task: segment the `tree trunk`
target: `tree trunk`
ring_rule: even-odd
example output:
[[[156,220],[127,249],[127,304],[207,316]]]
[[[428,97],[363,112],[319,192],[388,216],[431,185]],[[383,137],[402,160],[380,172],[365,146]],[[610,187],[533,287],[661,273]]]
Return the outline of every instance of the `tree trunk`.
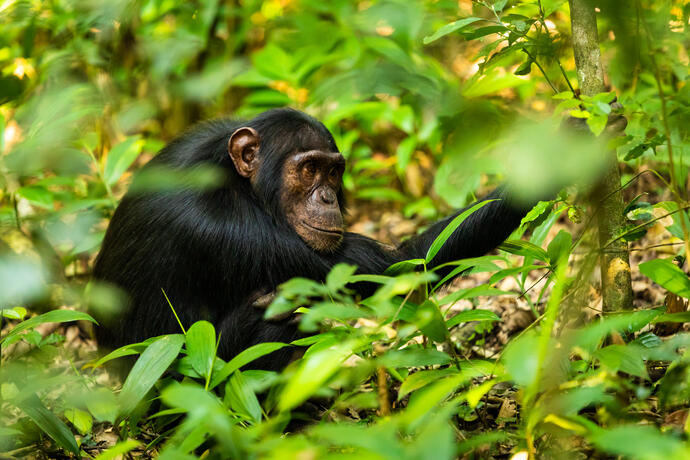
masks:
[[[613,238],[624,225],[624,204],[622,199],[620,175],[615,150],[607,153],[609,155],[606,173],[596,189],[600,201],[597,219],[599,244],[602,249],[600,264],[601,269],[603,308],[605,312],[627,310],[632,308],[632,299],[631,276],[627,241],[619,240],[605,248],[604,245]],[[593,4],[587,0],[569,0],[574,55],[581,94],[591,96],[605,91],[604,76],[598,39],[596,16]]]

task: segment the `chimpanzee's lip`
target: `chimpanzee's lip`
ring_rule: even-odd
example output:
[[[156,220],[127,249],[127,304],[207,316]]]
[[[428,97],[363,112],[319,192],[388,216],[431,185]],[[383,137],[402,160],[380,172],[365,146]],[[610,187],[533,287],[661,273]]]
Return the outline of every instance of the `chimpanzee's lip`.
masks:
[[[306,222],[303,222],[303,224],[311,229],[316,231],[333,235],[342,236],[344,232],[343,233],[343,229],[325,229],[316,227]]]

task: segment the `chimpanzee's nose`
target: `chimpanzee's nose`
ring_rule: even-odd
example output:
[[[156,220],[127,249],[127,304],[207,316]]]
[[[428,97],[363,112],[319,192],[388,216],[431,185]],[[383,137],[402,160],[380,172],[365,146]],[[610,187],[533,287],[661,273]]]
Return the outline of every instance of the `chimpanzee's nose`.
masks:
[[[332,204],[336,203],[337,199],[337,197],[335,193],[332,189],[325,187],[320,189],[319,193],[319,197],[324,204],[332,205]]]

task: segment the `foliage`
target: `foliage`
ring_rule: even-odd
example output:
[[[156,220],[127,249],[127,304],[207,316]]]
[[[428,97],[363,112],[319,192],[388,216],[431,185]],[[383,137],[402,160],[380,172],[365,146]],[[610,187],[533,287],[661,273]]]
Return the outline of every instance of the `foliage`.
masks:
[[[686,275],[690,224],[687,211],[689,85],[687,44],[690,7],[677,0],[636,1],[624,8],[611,0],[598,1],[600,37],[613,91],[586,98],[576,91],[567,4],[564,0],[430,1],[283,0],[226,2],[11,0],[0,4],[0,175],[1,449],[6,456],[22,457],[38,449],[48,456],[160,455],[164,458],[290,458],[351,457],[378,458],[535,457],[617,455],[627,458],[683,458],[689,455],[690,335],[679,330],[662,335],[663,326],[689,322],[690,281]],[[565,183],[592,184],[603,166],[601,150],[616,148],[624,178],[627,226],[616,236],[640,249],[639,280],[651,280],[665,291],[664,305],[639,296],[639,311],[600,316],[585,315],[595,252],[589,224],[597,206],[586,207],[572,186],[553,200],[540,202],[497,255],[452,262],[447,277],[425,268],[462,217],[457,218],[422,259],[391,267],[385,276],[355,275],[355,267],[336,265],[324,284],[300,278],[285,283],[265,316],[297,312],[304,337],[292,343],[260,343],[226,362],[215,354],[220,338],[211,323],[182,324],[180,332],[126,346],[103,357],[69,347],[64,327],[55,330],[54,323],[92,323],[86,309],[116,310],[123,300],[112,287],[86,282],[107,223],[136,169],[190,123],[220,115],[248,116],[283,104],[298,107],[322,119],[349,160],[344,184],[356,207],[375,200],[422,224],[453,207],[469,204],[478,190],[501,181],[528,196],[548,197]],[[488,336],[508,320],[487,307],[498,298],[525,301],[535,318],[495,355],[483,354]],[[136,187],[208,186],[218,180],[217,171],[207,170],[189,178],[167,170],[136,179]],[[286,346],[305,352],[280,373],[251,369],[252,361]],[[100,367],[127,359],[137,360],[119,390]],[[607,121],[618,112],[629,120],[622,137],[607,131]],[[469,287],[442,287],[459,273],[484,280]],[[376,285],[374,295],[363,299],[353,295],[352,282]],[[661,248],[643,246],[658,233],[665,234]],[[117,438],[104,449],[101,434],[111,428]],[[585,120],[571,129],[561,127],[565,116]]]

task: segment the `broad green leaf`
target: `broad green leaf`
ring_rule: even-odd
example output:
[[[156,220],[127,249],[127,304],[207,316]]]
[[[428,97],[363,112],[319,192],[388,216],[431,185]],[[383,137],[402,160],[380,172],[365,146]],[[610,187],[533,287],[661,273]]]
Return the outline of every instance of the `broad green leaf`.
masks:
[[[647,262],[641,263],[639,267],[640,272],[669,291],[685,298],[690,298],[690,280],[686,274],[672,262],[667,259],[656,259]]]
[[[669,313],[660,315],[653,320],[652,323],[667,322],[674,322],[683,323],[690,322],[690,312],[682,312],[678,313]]]
[[[533,381],[537,374],[538,360],[537,353],[534,351],[538,349],[538,339],[535,333],[530,331],[510,341],[506,347],[502,355],[501,360],[511,380],[521,387],[528,387]]]
[[[521,221],[521,226],[527,223],[535,221],[539,218],[545,213],[552,209],[554,201],[539,201],[525,216]]]
[[[444,342],[448,336],[448,332],[442,315],[438,306],[433,302],[428,300],[419,306],[416,313],[415,322],[418,326],[421,332],[426,336],[436,342]]]
[[[106,184],[110,186],[115,184],[136,159],[139,155],[142,149],[144,142],[137,136],[132,136],[116,145],[108,152],[103,172],[103,177]]]
[[[566,0],[541,0],[541,4],[543,13],[545,18],[549,16],[557,10],[561,5],[565,3]]]
[[[94,460],[114,460],[117,458],[125,458],[124,455],[128,453],[140,445],[141,443],[133,439],[129,439],[118,443],[116,445],[104,451],[97,456]]]
[[[620,371],[645,379],[649,379],[644,360],[643,350],[638,346],[630,345],[611,345],[595,351],[593,356],[600,360],[602,365],[614,373]]]
[[[262,410],[258,400],[255,394],[248,385],[243,375],[240,371],[236,371],[232,375],[226,385],[225,400],[226,404],[236,412],[244,416],[255,423],[260,423],[262,415]]]
[[[463,384],[467,379],[461,374],[454,374],[441,379],[412,394],[407,406],[400,416],[401,420],[405,423],[410,424],[418,421],[422,417],[437,406],[442,401],[448,397],[450,393]]]
[[[102,387],[98,387],[85,393],[84,398],[84,402],[89,412],[93,415],[95,419],[102,422],[105,421],[109,422],[113,424],[118,414],[119,406],[117,396],[108,388]]]
[[[468,81],[463,88],[462,94],[468,98],[478,98],[492,94],[510,88],[514,88],[525,85],[528,81],[510,73],[504,74],[497,72],[491,72],[485,74],[480,77],[478,76]],[[487,30],[486,33],[495,33],[497,30]]]
[[[466,398],[468,404],[472,409],[476,408],[482,398],[490,391],[492,387],[498,383],[497,379],[490,379],[490,380],[483,382],[479,385],[471,388],[467,391]]]
[[[382,365],[390,368],[405,367],[422,367],[436,365],[444,365],[450,363],[450,357],[446,353],[433,349],[425,349],[415,347],[389,351],[378,359],[377,362]]]
[[[618,455],[637,460],[659,460],[688,458],[690,451],[683,445],[682,441],[649,425],[620,425],[607,429],[603,429],[587,436],[587,440],[609,454]]]
[[[53,194],[44,188],[39,186],[26,186],[18,189],[16,194],[25,199],[34,205],[46,209],[53,209]]]
[[[21,320],[26,316],[27,312],[26,308],[20,307],[13,307],[15,308],[4,309],[0,310],[0,312],[5,318]]]
[[[218,372],[214,371],[209,389],[213,388],[223,381],[235,371],[239,369],[243,366],[263,356],[288,346],[288,344],[277,342],[264,342],[252,346],[241,352],[231,360]]]
[[[414,270],[419,266],[424,264],[426,260],[419,258],[421,259],[413,259],[401,261],[393,264],[386,269],[384,273],[390,276],[395,276],[404,273],[410,272]],[[387,277],[384,282],[388,280]]]
[[[422,42],[426,45],[435,41],[442,37],[451,33],[462,29],[478,21],[484,20],[482,18],[474,17],[468,17],[450,23],[443,26],[433,34],[424,38]]]
[[[38,326],[39,324],[55,322],[69,322],[73,321],[84,320],[97,323],[91,316],[83,312],[71,310],[54,310],[47,313],[36,316],[22,322],[15,326],[0,342],[0,344],[26,330]]]
[[[526,266],[513,267],[501,270],[493,274],[489,280],[489,284],[493,284],[505,278],[519,274],[528,272],[533,270],[544,269],[549,268],[543,265],[524,265]]]
[[[400,400],[408,394],[425,386],[437,380],[454,374],[458,374],[459,372],[455,367],[449,367],[451,368],[442,369],[424,370],[412,373],[402,383],[398,392],[398,400]]]
[[[278,407],[281,412],[292,409],[300,404],[315,393],[340,368],[342,364],[353,352],[358,346],[356,342],[349,340],[311,354],[303,358],[296,372],[287,382],[279,398]]]
[[[446,327],[450,328],[458,324],[473,321],[501,321],[501,318],[493,312],[488,310],[478,309],[470,310],[462,311],[446,321]]]
[[[570,251],[570,247],[572,243],[572,237],[570,233],[562,229],[553,239],[549,244],[547,250],[547,255],[552,266],[556,264],[561,257],[567,257]]]
[[[428,263],[433,260],[433,259],[446,242],[460,225],[473,213],[484,206],[496,200],[484,200],[474,205],[461,213],[452,220],[435,239],[429,248],[425,257],[425,262]]]
[[[542,248],[524,240],[507,240],[498,247],[500,249],[513,254],[528,257],[548,263],[549,258],[546,252]]]
[[[165,335],[153,343],[143,352],[134,365],[124,383],[119,396],[120,404],[119,418],[127,417],[146,396],[149,391],[177,357],[185,340],[184,336],[180,334]]]
[[[618,331],[626,333],[632,333],[637,331],[649,324],[658,316],[663,312],[653,308],[652,310],[642,310],[616,314],[612,314],[607,317],[572,332],[572,345],[580,348],[587,353],[593,353],[597,347],[605,337],[613,331]]]
[[[47,409],[36,395],[32,395],[16,405],[43,431],[60,445],[64,449],[78,456],[80,449],[73,435],[65,423],[49,410]]]
[[[331,292],[335,292],[341,290],[351,279],[357,269],[357,266],[340,263],[333,267],[326,278],[326,285]]]
[[[83,435],[85,435],[90,432],[93,424],[93,419],[91,415],[87,412],[74,408],[70,409],[65,409],[64,414],[65,418],[72,423],[77,430]]]
[[[185,337],[186,343],[187,356],[189,359],[194,370],[208,382],[210,378],[216,351],[216,335],[214,326],[210,323],[206,321],[197,321],[189,328]]]
[[[558,100],[566,100],[573,99],[574,96],[572,92],[568,91],[562,91],[552,96],[553,99]],[[564,0],[556,0],[559,1],[566,1]]]
[[[572,117],[577,118],[587,119],[591,117],[592,115],[590,112],[581,110],[573,110],[568,114]]]
[[[587,118],[587,124],[594,135],[597,136],[603,132],[606,127],[609,118],[605,115],[594,115],[594,114]]]

